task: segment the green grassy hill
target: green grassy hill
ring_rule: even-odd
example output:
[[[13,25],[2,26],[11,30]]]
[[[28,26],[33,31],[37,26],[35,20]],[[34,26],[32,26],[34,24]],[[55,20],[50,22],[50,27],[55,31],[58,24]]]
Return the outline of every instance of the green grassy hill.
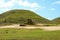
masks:
[[[57,18],[52,20],[54,23],[59,24],[60,24],[60,17]]]
[[[15,9],[17,10],[12,10],[5,12],[1,14],[0,15],[0,23],[19,23],[26,22],[26,19],[30,19],[34,21],[32,22],[39,23],[50,23],[50,21],[49,20],[42,17],[31,11],[27,10],[23,10]]]

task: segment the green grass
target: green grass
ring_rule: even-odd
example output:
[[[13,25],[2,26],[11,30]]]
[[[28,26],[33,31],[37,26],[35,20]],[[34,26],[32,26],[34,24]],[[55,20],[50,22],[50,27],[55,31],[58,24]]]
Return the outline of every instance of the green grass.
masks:
[[[0,40],[60,40],[60,31],[44,31],[40,29],[29,29],[31,30],[25,29],[18,29],[20,28],[16,29],[10,28],[12,29],[6,28],[7,29],[2,28],[4,29],[0,29]]]

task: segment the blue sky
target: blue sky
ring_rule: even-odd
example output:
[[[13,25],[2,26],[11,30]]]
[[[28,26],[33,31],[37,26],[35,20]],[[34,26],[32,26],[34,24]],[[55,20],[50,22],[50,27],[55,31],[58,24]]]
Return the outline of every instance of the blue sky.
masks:
[[[39,15],[45,18],[50,19],[50,20],[55,18],[60,17],[60,0],[0,0],[0,14],[6,11],[16,9],[22,9],[29,10],[33,11]]]

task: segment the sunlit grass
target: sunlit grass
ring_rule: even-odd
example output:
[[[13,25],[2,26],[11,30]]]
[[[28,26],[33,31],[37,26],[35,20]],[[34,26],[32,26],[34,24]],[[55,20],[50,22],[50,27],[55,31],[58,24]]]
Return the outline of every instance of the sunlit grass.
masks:
[[[41,29],[28,29],[30,30],[26,29],[18,29],[20,28],[16,29],[17,28],[13,29],[14,28],[8,29],[10,28],[4,29],[5,28],[1,29],[0,30],[0,39],[3,40],[60,40],[60,31],[44,31]]]

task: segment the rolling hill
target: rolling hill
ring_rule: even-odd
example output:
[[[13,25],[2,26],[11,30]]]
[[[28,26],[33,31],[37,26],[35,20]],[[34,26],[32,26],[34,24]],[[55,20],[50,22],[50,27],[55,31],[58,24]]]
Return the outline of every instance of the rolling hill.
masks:
[[[17,10],[12,10],[5,12],[1,14],[0,15],[0,23],[21,23],[26,22],[27,19],[31,19],[34,23],[50,23],[50,20],[47,19],[40,16],[33,12],[28,10],[24,10],[16,9]]]
[[[60,17],[53,19],[52,21],[57,24],[60,24]]]

